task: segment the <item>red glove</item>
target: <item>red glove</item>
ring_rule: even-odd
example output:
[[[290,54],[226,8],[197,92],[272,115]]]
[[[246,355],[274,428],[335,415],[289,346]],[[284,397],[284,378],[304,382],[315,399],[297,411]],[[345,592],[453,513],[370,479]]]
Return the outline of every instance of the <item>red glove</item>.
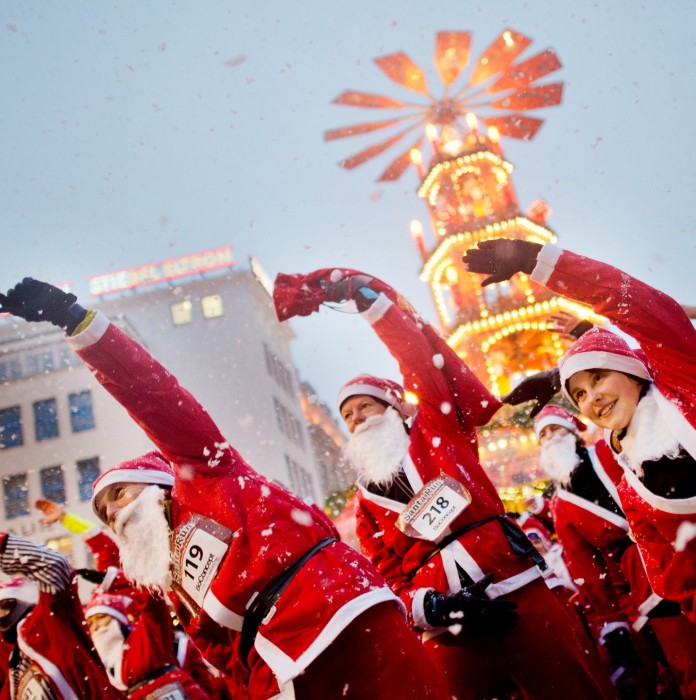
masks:
[[[323,268],[307,274],[290,275],[279,273],[276,278],[273,293],[273,299],[279,321],[283,321],[295,316],[307,316],[316,311],[325,301],[341,301],[349,298],[350,286],[348,281],[352,278],[357,278],[363,281],[361,286],[365,286],[365,280],[369,280],[369,288],[375,292],[386,294],[391,300],[400,305],[400,298],[392,288],[380,280],[355,270],[342,268]]]

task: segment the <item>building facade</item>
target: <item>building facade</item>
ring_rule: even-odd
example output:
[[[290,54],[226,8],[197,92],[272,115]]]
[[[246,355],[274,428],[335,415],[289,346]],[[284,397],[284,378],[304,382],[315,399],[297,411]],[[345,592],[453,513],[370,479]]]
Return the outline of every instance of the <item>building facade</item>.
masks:
[[[94,301],[80,298],[82,305],[100,310],[144,346],[204,405],[228,440],[257,471],[309,501],[322,505],[326,496],[326,464],[319,465],[312,436],[303,411],[302,393],[290,352],[291,333],[286,324],[278,323],[269,293],[250,270],[228,268],[179,280],[137,287]],[[105,468],[154,448],[149,440],[114,399],[98,383],[64,341],[62,331],[52,326],[7,318],[0,323],[0,474],[2,481],[0,529],[48,543],[69,555],[77,568],[91,563],[80,538],[71,537],[60,524],[42,525],[34,501],[42,496],[64,504],[67,510],[95,520],[90,507],[91,483]],[[325,463],[326,447],[320,451]]]

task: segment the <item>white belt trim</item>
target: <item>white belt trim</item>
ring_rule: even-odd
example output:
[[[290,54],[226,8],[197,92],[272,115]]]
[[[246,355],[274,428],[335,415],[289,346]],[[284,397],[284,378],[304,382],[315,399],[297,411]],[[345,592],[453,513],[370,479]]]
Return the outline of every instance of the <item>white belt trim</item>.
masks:
[[[587,511],[627,532],[629,528],[627,520],[621,516],[606,509],[590,501],[564,489],[559,487],[557,491],[558,498],[574,505],[577,507]]]

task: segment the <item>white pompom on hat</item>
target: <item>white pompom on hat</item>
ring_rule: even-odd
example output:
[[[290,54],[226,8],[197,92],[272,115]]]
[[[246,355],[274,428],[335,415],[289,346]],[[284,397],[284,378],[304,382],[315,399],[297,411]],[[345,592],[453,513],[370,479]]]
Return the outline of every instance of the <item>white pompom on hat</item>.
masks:
[[[587,429],[587,426],[572,413],[563,407],[555,404],[548,404],[539,412],[534,421],[534,428],[537,439],[538,439],[543,428],[549,425],[558,425],[567,429],[576,435]]]
[[[0,582],[0,600],[6,600],[10,599],[23,601],[29,605],[36,605],[38,601],[38,589],[36,585],[30,581],[22,577],[15,577],[9,580]]]
[[[405,401],[403,388],[397,383],[391,380],[377,377],[367,374],[361,374],[348,381],[340,390],[338,396],[339,411],[345,401],[354,396],[365,395],[379,399],[394,407],[404,420],[415,414],[417,407]]]
[[[93,512],[101,519],[96,507],[96,500],[100,493],[110,486],[117,483],[142,483],[150,485],[158,485],[170,488],[174,485],[174,472],[172,467],[159,452],[153,451],[139,457],[121,463],[107,470],[96,479],[93,485],[92,499],[91,501]]]
[[[601,369],[609,369],[650,381],[651,379],[648,369],[636,351],[632,350],[621,337],[603,328],[594,327],[579,338],[569,349],[559,362],[561,386],[571,402],[576,405],[568,391],[567,382],[576,373],[584,370]]]

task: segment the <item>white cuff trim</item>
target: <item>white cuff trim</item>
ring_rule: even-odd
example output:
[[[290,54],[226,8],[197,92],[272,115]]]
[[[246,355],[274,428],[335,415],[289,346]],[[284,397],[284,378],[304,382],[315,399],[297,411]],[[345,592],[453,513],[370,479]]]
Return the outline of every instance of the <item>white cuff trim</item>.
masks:
[[[547,242],[542,248],[537,257],[537,263],[530,276],[530,278],[544,285],[546,285],[557,264],[558,260],[563,252],[563,248]]]
[[[361,315],[371,324],[373,324],[382,318],[386,312],[394,303],[386,296],[381,292],[376,301],[365,311]]]
[[[434,589],[428,588],[418,588],[415,593],[412,600],[411,610],[412,616],[415,626],[423,630],[432,630],[436,628],[429,624],[425,616],[424,607],[424,601],[425,595]]]
[[[67,341],[70,347],[75,351],[83,349],[97,343],[101,338],[109,327],[110,323],[109,319],[101,312],[97,311],[95,316],[86,328],[76,335],[68,336]]]

